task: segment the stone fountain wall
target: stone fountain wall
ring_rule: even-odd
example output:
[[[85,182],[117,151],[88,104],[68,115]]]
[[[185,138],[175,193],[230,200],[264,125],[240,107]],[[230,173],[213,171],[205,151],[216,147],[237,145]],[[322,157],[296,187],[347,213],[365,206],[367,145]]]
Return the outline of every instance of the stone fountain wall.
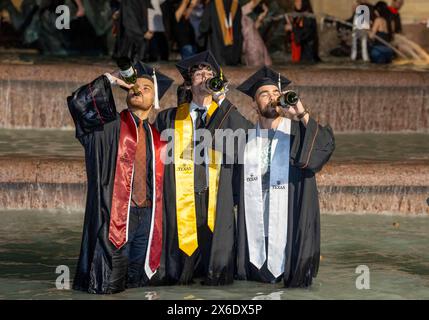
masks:
[[[355,70],[320,68],[280,68],[281,72],[293,81],[292,87],[299,92],[304,102],[322,123],[329,123],[336,133],[347,132],[429,132],[429,73],[408,71],[404,72],[380,70]],[[347,163],[331,162],[317,176],[322,213],[342,214],[346,213],[367,214],[429,215],[428,199],[429,195],[429,162],[424,160],[386,163],[351,161]],[[69,135],[73,135],[71,119],[65,102],[68,95],[81,85],[87,83],[114,66],[102,66],[53,65],[0,65],[0,128],[24,129],[59,128],[71,129]],[[83,210],[86,199],[86,175],[83,157],[74,159],[27,157],[0,156],[0,209],[48,209]],[[225,73],[232,80],[230,98],[247,118],[254,121],[256,115],[250,99],[233,89],[254,71],[254,69],[226,69]],[[175,79],[175,85],[161,102],[164,107],[175,106],[175,92],[180,79],[175,69],[167,66],[162,68],[163,72]],[[119,110],[124,107],[125,94],[116,88],[114,93]]]
[[[391,164],[379,163],[351,164],[329,163],[317,177],[321,210],[323,213],[338,214],[350,213],[363,214],[389,214],[414,216],[419,215],[429,215],[429,208],[427,201],[429,194],[429,167],[427,163],[421,162],[402,163]],[[0,162],[0,209],[50,209],[83,210],[85,206],[86,188],[86,174],[83,159],[72,159],[68,160],[54,159],[25,159],[3,158]]]
[[[375,70],[315,69],[291,67],[277,69],[292,81],[291,87],[299,92],[305,105],[309,107],[315,117],[323,123],[329,123],[336,132],[388,132],[397,131],[429,132],[429,73],[419,72],[406,72]],[[11,65],[0,65],[0,128],[26,128],[30,129],[47,128],[72,128],[72,122],[66,106],[66,97],[80,86],[92,80],[113,67],[64,65],[31,66]],[[229,98],[249,120],[255,121],[256,115],[250,98],[233,89],[256,70],[249,68],[225,68],[225,73],[231,80],[231,91]],[[171,66],[160,67],[163,72],[175,79],[175,84],[168,92],[161,102],[164,108],[176,106],[176,89],[181,80],[177,71]],[[118,109],[122,109],[124,105],[125,95],[120,89],[115,89],[115,96]]]

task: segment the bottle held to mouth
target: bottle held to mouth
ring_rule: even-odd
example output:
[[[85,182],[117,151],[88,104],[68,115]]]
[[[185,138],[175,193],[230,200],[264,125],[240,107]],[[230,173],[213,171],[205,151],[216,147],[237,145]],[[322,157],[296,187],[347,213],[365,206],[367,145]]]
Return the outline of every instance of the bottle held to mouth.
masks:
[[[126,83],[135,85],[132,88],[134,95],[140,95],[140,93],[138,85],[136,84],[137,80],[137,73],[132,64],[130,59],[126,57],[122,57],[117,60],[117,64],[120,70],[119,73],[122,78]]]
[[[217,76],[207,80],[205,83],[206,88],[212,92],[218,92],[222,91],[225,87],[227,83],[227,82],[222,79],[221,77]]]
[[[299,100],[299,98],[298,94],[294,91],[288,91],[280,96],[274,103],[274,106],[279,106],[283,108],[288,108],[292,106],[296,106]]]

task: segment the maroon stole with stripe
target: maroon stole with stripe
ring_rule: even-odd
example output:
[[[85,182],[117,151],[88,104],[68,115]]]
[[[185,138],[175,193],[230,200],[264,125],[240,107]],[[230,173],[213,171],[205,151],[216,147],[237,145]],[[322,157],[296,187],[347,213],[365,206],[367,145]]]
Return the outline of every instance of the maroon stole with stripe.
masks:
[[[128,221],[132,189],[133,173],[133,169],[137,145],[137,128],[132,115],[127,109],[120,113],[120,133],[117,156],[110,217],[109,234],[109,239],[118,250],[128,241]],[[166,143],[160,140],[160,135],[154,127],[149,126],[152,136],[152,146],[153,154],[152,159],[155,169],[153,174],[155,178],[153,191],[154,197],[152,212],[153,220],[152,218],[153,230],[150,245],[148,252],[150,259],[150,266],[153,272],[158,268],[160,262],[162,243],[162,207],[164,164],[161,160],[161,151]]]

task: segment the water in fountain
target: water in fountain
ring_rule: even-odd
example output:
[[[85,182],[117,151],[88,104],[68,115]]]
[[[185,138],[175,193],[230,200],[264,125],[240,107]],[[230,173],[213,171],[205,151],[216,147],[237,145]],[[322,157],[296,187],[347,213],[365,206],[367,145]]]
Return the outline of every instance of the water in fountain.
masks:
[[[321,216],[322,233],[321,262],[318,276],[310,289],[299,289],[289,290],[282,288],[280,284],[274,285],[251,282],[235,281],[233,285],[213,288],[197,284],[189,286],[151,287],[130,289],[120,294],[112,296],[106,295],[98,296],[70,290],[57,290],[55,284],[57,266],[64,265],[70,267],[70,276],[73,277],[79,251],[83,218],[82,212],[48,211],[4,211],[0,212],[2,219],[0,226],[0,299],[189,299],[356,299],[429,299],[429,257],[427,249],[427,230],[429,230],[429,218],[417,218],[370,216]],[[360,265],[366,265],[370,272],[370,290],[358,290],[355,285],[358,275],[355,269]]]

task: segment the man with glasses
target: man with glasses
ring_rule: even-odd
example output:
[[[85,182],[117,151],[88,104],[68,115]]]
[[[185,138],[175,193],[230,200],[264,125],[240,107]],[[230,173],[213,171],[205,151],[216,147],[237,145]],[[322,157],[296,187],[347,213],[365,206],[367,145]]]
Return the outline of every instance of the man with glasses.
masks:
[[[164,263],[164,274],[159,274],[165,284],[188,284],[201,277],[205,285],[219,285],[228,284],[233,281],[235,265],[235,251],[234,180],[237,152],[233,147],[232,161],[223,164],[221,160],[226,158],[227,147],[215,151],[206,140],[211,138],[216,129],[232,129],[233,133],[240,129],[246,129],[251,125],[226,98],[218,96],[219,92],[214,92],[207,87],[207,81],[216,76],[223,76],[221,69],[211,53],[207,51],[180,62],[176,65],[185,80],[183,87],[187,92],[185,101],[176,108],[172,108],[159,113],[155,122],[156,127],[164,138],[166,130],[170,131],[169,138],[173,147],[167,157],[175,160],[165,165],[164,190],[165,197],[164,210],[166,224],[162,263]]]

